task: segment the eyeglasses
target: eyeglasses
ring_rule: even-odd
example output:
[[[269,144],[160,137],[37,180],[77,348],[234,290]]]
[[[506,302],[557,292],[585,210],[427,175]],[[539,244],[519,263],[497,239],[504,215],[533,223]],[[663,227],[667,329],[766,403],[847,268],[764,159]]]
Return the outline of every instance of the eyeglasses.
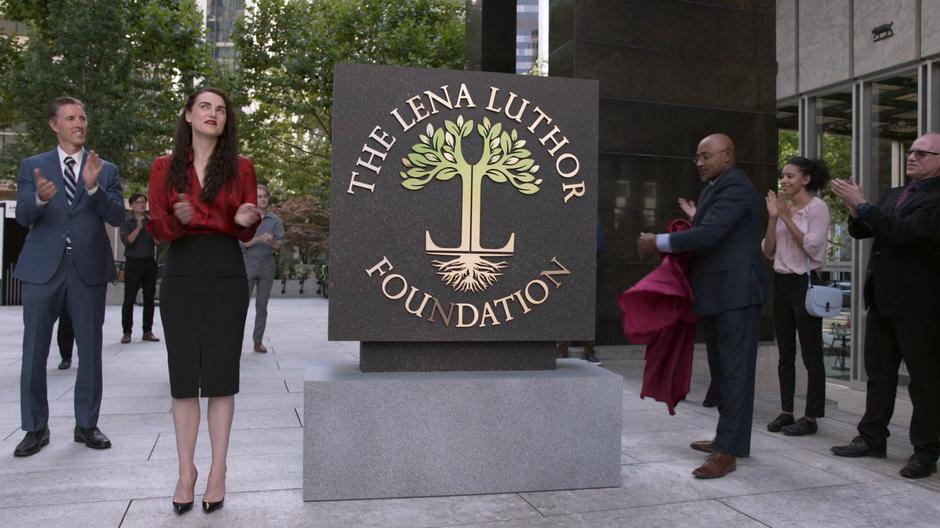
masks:
[[[940,153],[916,149],[908,150],[907,156],[909,157],[913,156],[914,158],[919,160],[924,158],[930,156],[940,155]]]
[[[706,162],[710,160],[712,157],[716,156],[721,153],[730,150],[726,148],[713,153],[704,152],[698,154],[692,158],[692,162],[696,163],[701,160]]]

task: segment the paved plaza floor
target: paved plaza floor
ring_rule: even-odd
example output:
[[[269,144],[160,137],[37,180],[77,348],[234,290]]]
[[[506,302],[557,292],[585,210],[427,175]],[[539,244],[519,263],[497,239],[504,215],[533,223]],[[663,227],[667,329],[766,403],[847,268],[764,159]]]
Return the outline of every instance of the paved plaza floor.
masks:
[[[57,371],[58,355],[54,345],[48,364],[51,443],[34,457],[13,458],[13,448],[20,439],[19,380],[23,316],[19,307],[0,308],[0,527],[186,527],[190,526],[251,527],[404,527],[570,528],[719,526],[723,528],[759,526],[940,527],[940,474],[920,481],[907,481],[896,474],[910,454],[906,428],[910,405],[901,403],[892,430],[887,460],[836,458],[829,453],[829,447],[852,439],[864,400],[864,393],[830,385],[831,401],[817,435],[797,439],[767,432],[764,425],[777,414],[777,396],[758,394],[751,457],[739,460],[737,471],[724,479],[701,481],[690,475],[704,457],[688,448],[689,441],[712,437],[718,411],[700,406],[706,380],[694,378],[692,395],[670,417],[663,404],[639,399],[643,362],[617,349],[598,349],[604,367],[624,376],[621,488],[404,499],[318,502],[302,501],[302,418],[304,366],[308,361],[357,358],[357,343],[326,341],[327,303],[324,299],[271,299],[266,354],[253,353],[246,337],[230,452],[225,508],[208,516],[197,508],[181,517],[172,514],[170,502],[177,471],[164,344],[141,342],[138,328],[131,344],[120,345],[120,306],[108,306],[104,335],[104,397],[99,425],[114,443],[112,449],[97,452],[72,441],[74,369]],[[204,421],[197,449],[197,501],[204,488],[210,453]],[[164,336],[158,319],[154,331]]]

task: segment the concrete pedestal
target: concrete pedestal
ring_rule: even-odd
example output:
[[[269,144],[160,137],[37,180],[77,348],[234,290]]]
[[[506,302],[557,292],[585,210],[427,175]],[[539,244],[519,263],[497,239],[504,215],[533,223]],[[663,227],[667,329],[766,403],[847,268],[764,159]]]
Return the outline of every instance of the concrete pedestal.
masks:
[[[622,377],[578,359],[559,360],[555,371],[433,372],[361,373],[355,361],[314,364],[306,368],[304,419],[304,501],[479,494],[620,486]]]

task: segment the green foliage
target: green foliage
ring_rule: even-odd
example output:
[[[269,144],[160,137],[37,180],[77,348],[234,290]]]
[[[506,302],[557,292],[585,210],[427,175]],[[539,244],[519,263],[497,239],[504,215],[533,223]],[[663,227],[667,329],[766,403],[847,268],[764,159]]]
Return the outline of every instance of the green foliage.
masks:
[[[823,133],[823,158],[828,165],[831,178],[852,179],[851,164],[851,136]],[[833,224],[839,224],[846,223],[848,218],[848,210],[842,201],[833,192],[828,186],[822,191],[821,196],[829,206]]]
[[[88,147],[118,166],[128,189],[139,190],[146,186],[152,159],[169,149],[179,110],[197,80],[213,77],[210,49],[202,39],[203,29],[202,19],[194,0],[7,0],[3,3],[4,17],[27,24],[28,41],[20,48],[12,47],[9,40],[2,42],[0,92],[4,97],[0,126],[21,125],[24,133],[13,147],[3,150],[0,168],[4,178],[15,177],[16,162],[24,156],[47,150],[54,145],[54,137],[48,126],[45,110],[48,103],[57,96],[70,95],[84,101],[89,121]]]
[[[331,152],[333,65],[338,62],[368,63],[440,68],[459,68],[463,66],[463,2],[456,0],[258,0],[246,10],[232,37],[240,56],[240,76],[234,80],[253,101],[252,111],[241,122],[242,150],[253,158],[260,178],[280,193],[328,196]]]
[[[271,207],[271,211],[280,217],[285,226],[285,247],[281,250],[279,260],[279,269],[282,277],[299,279],[308,277],[311,266],[323,261],[327,252],[329,236],[329,215],[318,199],[310,195],[302,196],[294,195]]]

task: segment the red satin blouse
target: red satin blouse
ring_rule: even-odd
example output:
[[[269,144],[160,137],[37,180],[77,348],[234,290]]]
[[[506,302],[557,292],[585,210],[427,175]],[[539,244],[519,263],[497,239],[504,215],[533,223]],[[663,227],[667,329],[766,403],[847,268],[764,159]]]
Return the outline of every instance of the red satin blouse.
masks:
[[[173,204],[179,201],[178,192],[169,185],[168,177],[171,155],[155,158],[152,168],[148,187],[150,219],[147,228],[152,237],[162,243],[172,241],[186,234],[201,233],[218,233],[225,234],[246,242],[254,236],[258,222],[248,227],[239,226],[234,220],[235,213],[240,205],[246,203],[257,204],[257,185],[254,167],[250,158],[239,156],[238,161],[238,173],[235,181],[219,190],[213,202],[205,203],[200,196],[202,189],[193,166],[189,167],[190,182],[188,190],[184,194],[193,205],[193,218],[188,225],[182,225],[173,213]]]

